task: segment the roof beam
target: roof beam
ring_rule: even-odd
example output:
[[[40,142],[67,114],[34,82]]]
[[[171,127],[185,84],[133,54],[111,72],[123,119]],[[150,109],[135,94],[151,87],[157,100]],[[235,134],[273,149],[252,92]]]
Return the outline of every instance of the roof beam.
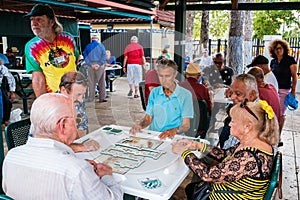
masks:
[[[258,10],[300,10],[300,2],[274,2],[270,3],[238,3],[238,10],[253,10],[251,11]],[[188,10],[232,10],[232,4],[227,3],[229,4],[190,4],[186,6],[187,11]],[[172,5],[167,5],[164,10],[174,10],[176,6]]]
[[[155,13],[156,12],[147,10],[139,8],[138,8],[131,6],[126,5],[118,3],[105,0],[84,0],[85,2],[96,3],[94,4],[99,4],[107,6],[119,8],[123,9],[137,12],[150,15],[154,15]]]
[[[77,5],[69,3],[65,3],[57,1],[51,0],[28,0],[28,1],[37,3],[41,3],[53,5],[66,7],[76,9],[88,11],[99,13],[105,13],[111,15],[115,15],[127,17],[143,19],[151,21],[151,16],[140,15],[136,14],[126,13],[124,12],[112,11],[96,8],[87,6]],[[102,2],[101,0],[99,1],[97,1],[97,3]]]

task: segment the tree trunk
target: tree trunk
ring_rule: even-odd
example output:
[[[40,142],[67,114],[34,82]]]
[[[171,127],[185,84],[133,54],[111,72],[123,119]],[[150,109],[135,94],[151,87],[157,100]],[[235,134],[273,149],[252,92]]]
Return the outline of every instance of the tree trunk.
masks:
[[[252,25],[252,20],[253,12],[251,11],[245,11],[244,29],[244,33],[245,37],[244,40],[244,54],[243,52],[244,58],[244,62],[243,71],[245,71],[245,66],[251,63],[252,59],[252,34],[253,30]],[[247,2],[252,3],[253,3],[253,0],[247,0]]]
[[[232,67],[235,71],[239,74],[243,72],[243,30],[244,24],[243,26],[244,18],[244,11],[232,10],[231,13],[231,18],[229,34],[228,49],[227,56],[228,66]]]
[[[194,55],[193,48],[193,32],[194,16],[194,11],[187,11],[186,26],[186,44],[185,51],[187,51],[189,56],[192,58],[193,58],[193,53]]]
[[[203,11],[202,12],[201,28],[200,39],[199,52],[199,56],[203,55],[202,54],[202,52],[204,48],[208,48],[209,34],[209,11],[205,11],[207,10]]]

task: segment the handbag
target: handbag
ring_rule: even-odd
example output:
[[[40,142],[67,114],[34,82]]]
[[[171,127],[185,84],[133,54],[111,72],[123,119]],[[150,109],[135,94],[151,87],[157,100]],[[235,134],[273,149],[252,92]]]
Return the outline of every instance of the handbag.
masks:
[[[207,200],[209,196],[212,191],[212,189],[210,183],[206,182],[201,182],[197,184],[196,184],[194,188],[193,199],[194,200]]]

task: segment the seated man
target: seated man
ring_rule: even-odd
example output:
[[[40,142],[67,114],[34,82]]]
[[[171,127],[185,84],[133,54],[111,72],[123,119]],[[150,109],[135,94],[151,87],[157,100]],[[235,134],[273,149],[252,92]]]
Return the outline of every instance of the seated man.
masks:
[[[281,115],[280,114],[280,103],[279,96],[276,89],[272,84],[268,84],[264,82],[264,73],[262,69],[258,67],[252,67],[247,73],[253,75],[256,79],[258,88],[259,96],[260,100],[264,100],[268,102],[268,104],[272,107],[275,114],[277,118],[277,120],[279,120]]]
[[[187,89],[192,93],[193,99],[201,100],[205,100],[205,101],[207,105],[209,114],[207,115],[210,115],[212,108],[212,102],[210,97],[209,92],[205,85],[197,83],[200,77],[200,66],[196,63],[189,63],[185,72],[185,76],[186,78],[184,82],[179,83],[179,85]],[[205,130],[198,130],[196,137],[197,137],[199,134],[201,138],[205,138],[206,132]],[[202,123],[208,123],[208,121],[204,122]],[[195,109],[194,112],[196,112]]]
[[[258,94],[259,96],[256,80],[252,75],[248,74],[240,74],[234,79],[230,87],[227,98],[228,97],[230,97],[234,105],[241,102],[245,99],[249,99],[247,101],[254,102],[259,100]],[[231,135],[230,134],[230,128],[229,124],[231,121],[231,117],[229,116],[225,119],[224,123],[224,127],[219,131],[221,132],[219,140],[220,140],[220,144],[221,148],[226,149],[227,149],[233,146],[239,142],[237,138]]]
[[[150,125],[150,130],[162,132],[159,136],[160,139],[171,138],[175,136],[176,134],[183,133],[189,130],[190,126],[190,118],[193,118],[193,107],[192,94],[187,90],[176,84],[175,80],[177,73],[178,66],[174,61],[166,59],[161,59],[157,64],[157,71],[159,79],[161,86],[154,88],[151,92],[149,97],[148,104],[146,110],[146,114],[143,119],[139,123],[134,125],[130,131],[130,133],[135,134]]]
[[[116,64],[116,60],[115,56],[111,56],[111,52],[108,50],[106,50],[106,61],[105,66],[107,67],[111,67]],[[106,89],[109,89],[110,85],[109,87],[109,79],[114,77],[115,75],[115,71],[113,70],[107,70],[105,71],[106,73]]]
[[[88,118],[85,111],[85,103],[83,100],[87,87],[87,81],[85,76],[80,72],[74,71],[70,71],[72,72],[68,72],[62,76],[61,81],[59,86],[60,88],[60,93],[61,93],[67,96],[71,99],[73,100],[76,110],[77,135],[77,139],[87,134],[88,130]],[[90,141],[83,143],[85,144],[71,144],[71,148],[76,152],[83,151],[91,151],[99,149],[99,145],[96,141],[92,140],[88,140]]]
[[[6,194],[14,199],[79,199],[103,199],[108,200],[123,199],[123,193],[119,184],[115,182],[112,176],[112,168],[104,163],[96,163],[90,160],[86,160],[79,158],[69,146],[77,136],[76,129],[75,114],[72,100],[64,95],[56,93],[48,93],[42,95],[35,100],[32,105],[30,118],[32,125],[32,133],[34,137],[29,137],[27,143],[24,145],[16,147],[10,150],[5,158],[3,165],[3,179],[2,183],[3,189]]]

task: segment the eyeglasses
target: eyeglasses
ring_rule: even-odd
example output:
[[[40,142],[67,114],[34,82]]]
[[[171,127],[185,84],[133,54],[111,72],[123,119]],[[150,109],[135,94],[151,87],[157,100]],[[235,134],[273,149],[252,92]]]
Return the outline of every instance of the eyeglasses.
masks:
[[[245,108],[248,112],[249,113],[258,120],[259,120],[257,116],[253,113],[254,112],[250,110],[250,109],[246,104],[248,101],[247,97],[246,99],[244,99],[240,105],[241,108]]]
[[[82,115],[78,113],[75,119],[76,120],[76,124],[78,124],[82,122],[83,120],[83,119]]]

